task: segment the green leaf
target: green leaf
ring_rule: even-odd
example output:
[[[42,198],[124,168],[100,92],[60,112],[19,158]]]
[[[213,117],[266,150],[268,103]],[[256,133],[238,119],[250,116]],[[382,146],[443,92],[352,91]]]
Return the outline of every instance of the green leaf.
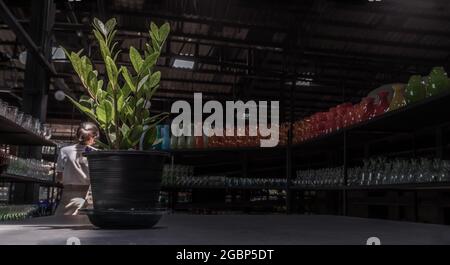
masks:
[[[127,83],[125,83],[122,88],[122,90],[121,88],[122,94],[125,100],[131,93],[131,90]]]
[[[113,30],[109,35],[107,41],[108,46],[112,44],[111,43],[114,39],[117,33],[117,30]]]
[[[114,92],[114,88],[112,83],[110,82],[112,81],[108,82],[106,92],[105,97],[107,97],[111,99],[113,98]]]
[[[100,48],[103,60],[107,60],[106,59],[108,56],[111,57],[111,53],[107,44],[101,35],[98,31],[94,31],[94,34],[97,39],[99,43]]]
[[[150,78],[148,84],[149,87],[152,88],[158,85],[160,81],[161,77],[161,73],[162,72],[158,71],[154,73],[153,73]]]
[[[141,56],[137,50],[132,46],[130,48],[130,54],[129,54],[131,62],[132,62],[133,67],[137,74],[138,72],[139,74],[142,64],[143,64],[143,60]]]
[[[123,107],[122,111],[119,113],[119,117],[123,124],[124,123],[128,123],[130,119],[131,119],[133,115],[133,111],[132,107],[128,104],[125,104]]]
[[[132,146],[134,146],[138,144],[142,135],[143,131],[143,126],[141,125],[136,125],[132,127],[130,132],[128,136],[128,140],[129,140]]]
[[[120,129],[123,137],[127,138],[128,135],[130,131],[130,128],[124,123]]]
[[[161,112],[163,113],[160,113],[151,117],[144,119],[144,125],[152,125],[150,124],[155,123],[155,121],[162,120],[168,117],[169,113],[165,112]]]
[[[166,22],[160,27],[159,32],[159,36],[160,44],[162,45],[164,43],[168,36],[170,31],[170,24]]]
[[[108,126],[110,123],[111,125],[114,120],[114,116],[113,105],[111,101],[107,100],[103,100],[97,107],[96,112],[99,122],[100,122]]]
[[[94,25],[102,34],[106,36],[108,34],[108,30],[107,29],[103,23],[103,22],[96,18],[94,18]]]
[[[155,119],[154,117],[151,118],[151,122],[148,121],[148,119],[145,121],[144,122],[145,125],[150,126],[155,126],[157,125],[167,118],[170,115],[167,113],[163,113],[166,115],[162,115]],[[159,115],[158,113],[157,117]]]
[[[87,108],[79,103],[75,100],[69,96],[67,95],[66,95],[69,100],[82,112],[88,116],[90,118],[97,123],[98,123],[96,115],[95,115],[91,109]]]
[[[96,95],[97,101],[101,101],[102,100],[106,97],[107,94],[108,93],[101,89],[98,89]],[[101,84],[102,82],[102,86],[103,84],[103,80],[99,80],[99,82],[102,81]]]
[[[145,99],[143,98],[139,98],[137,102],[136,103],[136,109],[138,109],[138,110],[143,108],[144,107]]]
[[[159,30],[156,24],[152,22],[151,21],[150,30],[151,32],[155,38],[159,41],[160,41]]]
[[[161,50],[161,46],[159,45],[159,41],[154,37],[151,38],[152,46],[155,52],[160,52]]]
[[[149,54],[153,54],[155,51],[151,45],[147,43],[146,44],[147,51]]]
[[[98,90],[102,90],[103,88],[103,83],[104,85],[103,81],[104,82],[103,80],[98,80],[97,84],[97,88],[96,95],[98,94]]]
[[[139,82],[137,88],[138,93],[142,87],[147,81],[149,79],[149,75],[145,75]]]
[[[87,89],[89,90],[89,94],[93,97],[97,94],[98,84],[98,82],[97,77],[93,71],[91,71],[88,75],[88,83],[87,81],[88,86]]]
[[[141,113],[141,119],[144,120],[150,116],[150,113],[148,109],[143,109]]]
[[[115,18],[112,18],[110,19],[106,22],[105,27],[108,33],[111,32],[112,32],[117,24],[117,22]]]
[[[147,100],[151,100],[154,94],[155,94],[159,87],[159,85],[156,86],[151,89],[151,90],[146,93],[146,98]]]
[[[94,100],[91,98],[85,95],[82,95],[79,100],[79,103],[85,107],[91,109],[93,108],[94,104]]]
[[[130,75],[127,68],[124,66],[122,66],[122,75],[124,78],[126,83],[131,90],[131,91],[136,92],[136,88]]]
[[[115,85],[117,84],[118,72],[117,67],[115,63],[110,56],[106,57],[106,68],[109,80]]]
[[[143,144],[143,148],[144,150],[148,150],[151,149],[155,141],[156,139],[157,141],[156,134],[156,129],[153,125],[153,127],[148,128],[145,132]]]
[[[157,52],[153,53],[150,56],[146,57],[144,62],[139,72],[139,75],[143,75],[146,71],[150,71],[151,69],[156,63],[158,59],[160,54]]]

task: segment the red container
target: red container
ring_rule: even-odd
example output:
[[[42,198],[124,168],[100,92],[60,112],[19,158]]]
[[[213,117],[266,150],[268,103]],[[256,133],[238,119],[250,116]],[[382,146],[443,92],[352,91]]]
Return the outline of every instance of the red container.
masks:
[[[389,94],[389,92],[387,91],[380,91],[378,94],[378,101],[376,105],[375,106],[374,112],[374,116],[377,116],[383,114],[388,110],[390,103],[388,98]]]

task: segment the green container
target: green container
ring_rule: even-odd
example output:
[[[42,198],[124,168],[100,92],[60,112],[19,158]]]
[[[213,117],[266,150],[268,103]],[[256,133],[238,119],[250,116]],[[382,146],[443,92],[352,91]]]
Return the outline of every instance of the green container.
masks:
[[[426,96],[426,91],[425,82],[423,82],[422,77],[418,75],[415,75],[411,76],[405,90],[405,99],[407,104],[410,104],[421,100],[425,98]]]
[[[427,97],[436,95],[446,90],[450,90],[450,81],[443,67],[437,67],[433,68],[429,76],[428,77],[426,88],[427,93]]]

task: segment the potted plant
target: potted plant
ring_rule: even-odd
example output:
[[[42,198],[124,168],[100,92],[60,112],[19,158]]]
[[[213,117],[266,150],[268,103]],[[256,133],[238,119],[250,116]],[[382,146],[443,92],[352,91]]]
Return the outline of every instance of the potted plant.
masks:
[[[130,67],[118,66],[116,62],[120,52],[114,39],[117,32],[116,27],[117,21],[113,18],[104,23],[95,18],[93,24],[93,33],[98,42],[102,58],[105,65],[105,77],[101,78],[99,74],[88,57],[82,55],[82,51],[76,52],[65,52],[86,91],[86,95],[81,96],[78,100],[68,97],[73,104],[93,121],[98,124],[106,139],[106,143],[100,143],[104,150],[85,153],[88,159],[94,208],[89,215],[91,222],[100,227],[132,227],[153,226],[159,219],[160,215],[154,215],[154,210],[157,203],[160,189],[163,165],[166,154],[157,150],[143,151],[156,144],[156,125],[166,118],[169,113],[162,113],[151,117],[147,106],[158,88],[162,72],[155,70],[155,66],[171,27],[166,23],[159,27],[152,22],[149,31],[150,41],[146,45],[146,51],[142,54],[132,46],[129,50]]]

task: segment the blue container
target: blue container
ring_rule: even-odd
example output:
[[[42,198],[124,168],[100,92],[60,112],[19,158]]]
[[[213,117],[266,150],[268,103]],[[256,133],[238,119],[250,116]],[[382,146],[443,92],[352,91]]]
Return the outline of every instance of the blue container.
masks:
[[[162,149],[165,150],[169,150],[170,148],[171,143],[170,132],[170,126],[168,125],[163,125],[161,129],[162,143]]]

